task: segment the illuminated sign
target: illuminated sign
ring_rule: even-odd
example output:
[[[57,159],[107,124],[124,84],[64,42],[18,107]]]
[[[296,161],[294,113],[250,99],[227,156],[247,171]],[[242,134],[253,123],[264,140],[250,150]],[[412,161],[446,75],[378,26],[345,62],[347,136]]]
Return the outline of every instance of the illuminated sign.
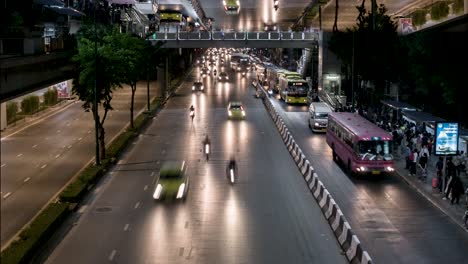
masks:
[[[435,155],[457,155],[458,145],[459,131],[459,127],[458,123],[454,122],[436,122],[436,129],[435,134],[436,138],[435,143]]]
[[[304,84],[301,82],[297,83],[293,83],[294,86],[301,86]]]

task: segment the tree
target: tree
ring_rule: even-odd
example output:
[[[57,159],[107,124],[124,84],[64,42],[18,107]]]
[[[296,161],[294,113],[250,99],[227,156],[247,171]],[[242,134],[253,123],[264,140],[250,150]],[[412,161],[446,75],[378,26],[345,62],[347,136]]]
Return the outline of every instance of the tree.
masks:
[[[109,42],[113,38],[105,34],[121,34],[115,31],[110,32],[105,30],[100,32],[98,29],[97,40],[97,51],[95,55],[95,41],[94,37],[86,38],[82,34],[78,44],[78,53],[72,59],[77,65],[78,71],[78,75],[74,81],[73,92],[78,95],[83,104],[83,108],[89,112],[90,108],[93,113],[93,117],[98,124],[98,137],[100,149],[100,158],[106,159],[105,136],[105,132],[104,125],[108,112],[113,109],[111,103],[113,91],[121,86],[123,76],[125,71],[125,62],[122,58],[122,51],[114,49]],[[99,105],[102,105],[104,113],[101,118],[99,114]],[[94,94],[95,84],[96,88],[97,105],[94,105]],[[95,34],[89,34],[90,37]]]
[[[413,25],[417,26],[421,26],[425,24],[426,23],[426,19],[427,11],[424,9],[418,9],[420,10],[416,10],[412,15],[411,13],[412,21]]]
[[[398,51],[399,45],[397,31],[397,26],[388,15],[386,15],[387,10],[383,4],[379,6],[373,18],[372,13],[367,11],[363,1],[361,5],[356,7],[359,12],[356,26],[347,29],[343,32],[335,32],[332,37],[329,43],[329,48],[342,62],[345,67],[345,73],[349,78],[352,61],[353,45],[355,58],[354,69],[354,73],[360,75],[363,80],[368,80],[373,82],[375,86],[375,92],[371,94],[377,100],[383,96],[386,82],[398,79],[398,68],[394,66],[400,64]],[[375,30],[373,27],[373,22],[375,18]]]
[[[340,1],[336,0],[335,5],[335,17],[333,27],[333,32],[337,32],[338,30],[337,26],[338,14],[339,6],[339,2]]]
[[[448,16],[449,12],[449,8],[447,3],[445,2],[436,2],[431,8],[431,19],[434,20],[439,20],[444,18]]]

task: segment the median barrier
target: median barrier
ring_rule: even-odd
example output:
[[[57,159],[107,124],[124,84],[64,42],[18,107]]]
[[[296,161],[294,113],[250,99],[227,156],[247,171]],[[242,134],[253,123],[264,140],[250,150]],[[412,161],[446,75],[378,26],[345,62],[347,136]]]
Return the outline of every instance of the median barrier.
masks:
[[[354,235],[350,226],[336,202],[320,180],[314,169],[297,144],[283,120],[269,100],[267,96],[263,96],[264,103],[278,130],[287,148],[301,173],[304,177],[309,189],[315,198],[324,215],[327,220],[347,258],[350,263],[364,263],[369,264],[373,263],[371,258],[367,251],[364,251],[358,237]]]

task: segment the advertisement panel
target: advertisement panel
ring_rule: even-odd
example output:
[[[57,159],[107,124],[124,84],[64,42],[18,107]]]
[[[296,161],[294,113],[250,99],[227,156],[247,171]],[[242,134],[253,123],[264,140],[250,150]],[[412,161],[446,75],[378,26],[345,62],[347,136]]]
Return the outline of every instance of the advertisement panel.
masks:
[[[403,34],[407,34],[411,33],[415,31],[412,22],[412,18],[400,18],[399,20],[400,28],[400,32]]]
[[[58,83],[53,86],[57,89],[58,97],[60,99],[67,99],[71,97],[70,88],[68,84],[68,81],[63,81],[65,82]]]
[[[435,155],[441,156],[442,155],[456,155],[458,148],[459,128],[459,124],[455,122],[436,122],[435,128],[436,128],[435,134],[436,138],[435,143]]]

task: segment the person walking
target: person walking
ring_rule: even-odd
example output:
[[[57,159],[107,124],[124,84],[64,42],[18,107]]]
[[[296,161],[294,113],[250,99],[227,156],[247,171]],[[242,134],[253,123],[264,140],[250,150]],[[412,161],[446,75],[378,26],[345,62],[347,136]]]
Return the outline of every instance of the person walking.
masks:
[[[414,149],[410,156],[411,164],[410,174],[411,176],[415,176],[416,175],[416,171],[417,165],[416,166],[418,159],[418,153],[417,149]],[[411,157],[412,155],[412,159]]]
[[[419,160],[418,165],[421,170],[421,174],[420,179],[425,182],[427,177],[427,166],[428,158],[426,153],[424,153],[422,157],[419,158]]]
[[[411,160],[410,162],[411,149],[409,144],[407,144],[406,147],[405,154],[405,158],[406,164],[405,169],[409,169],[408,170],[410,169]]]
[[[461,195],[463,194],[464,190],[463,184],[460,178],[456,176],[455,176],[453,180],[452,187],[452,196],[451,203],[453,206],[454,202],[459,205],[459,200]]]

